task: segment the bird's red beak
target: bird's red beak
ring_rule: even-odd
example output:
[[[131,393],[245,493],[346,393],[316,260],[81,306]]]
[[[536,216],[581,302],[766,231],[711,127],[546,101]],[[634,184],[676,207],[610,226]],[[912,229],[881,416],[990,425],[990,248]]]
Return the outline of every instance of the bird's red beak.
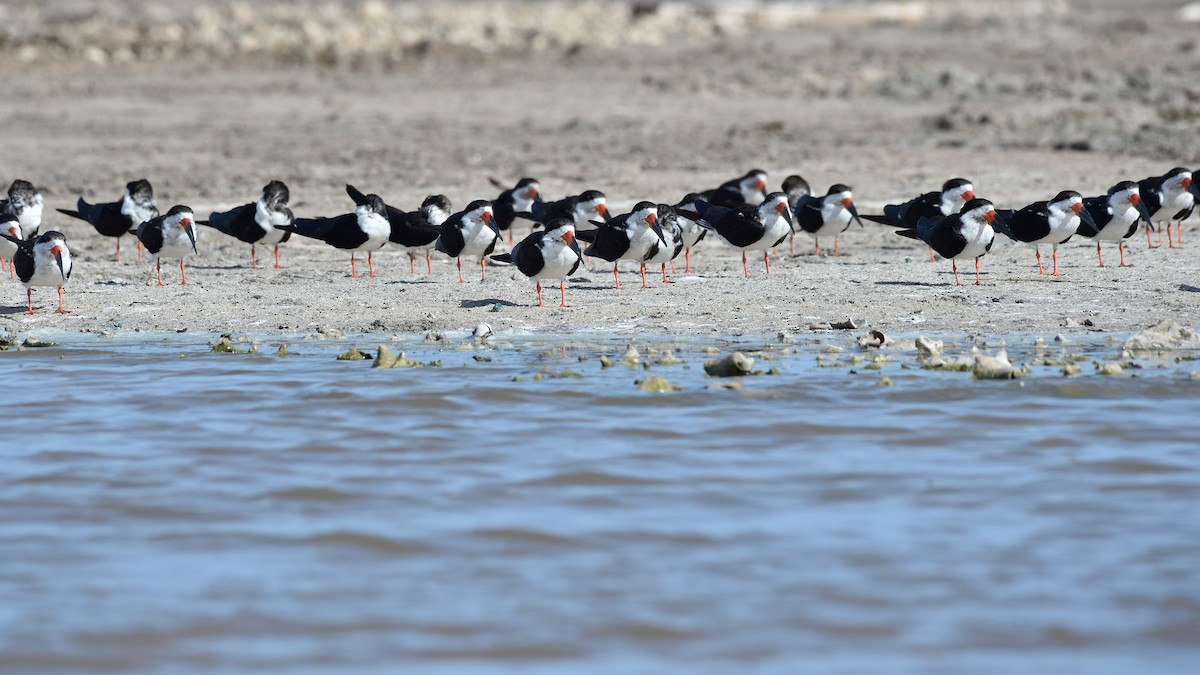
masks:
[[[1133,205],[1137,204],[1141,201],[1140,194],[1135,193],[1131,195],[1128,199],[1129,203]]]
[[[192,220],[188,218],[184,218],[180,220],[180,225],[185,229],[189,228],[192,224]]]
[[[646,216],[645,221],[648,225],[654,225],[657,221],[657,213],[651,213]]]
[[[605,204],[601,203],[595,206],[595,211],[599,214],[604,216],[607,212],[607,208]]]
[[[575,235],[573,230],[568,230],[561,237],[564,242],[569,246],[573,245],[575,240]]]
[[[1181,182],[1181,187],[1185,190],[1189,189],[1192,182],[1192,177],[1188,176],[1183,178]]]
[[[995,218],[997,214],[994,210],[990,210],[982,216],[986,222],[990,225],[993,223]]]
[[[490,211],[484,211],[481,216],[481,221],[486,224],[490,223],[493,216]]]
[[[61,254],[64,250],[62,245],[56,245],[51,249],[51,255],[57,256]]]
[[[973,200],[975,197],[973,190],[969,190],[962,193],[962,198],[964,202]]]
[[[787,203],[783,201],[779,201],[774,209],[781,215],[785,214],[788,208]]]
[[[755,184],[755,189],[761,191],[765,189],[766,185],[766,181],[760,178]]]
[[[537,187],[530,186],[528,190],[528,194],[530,199],[535,199],[539,195],[539,191]]]
[[[848,197],[842,200],[842,205],[847,208],[851,206],[852,204],[852,199]]]
[[[1076,203],[1071,206],[1072,210],[1077,216],[1080,215],[1083,209],[1083,205],[1080,201],[1080,203]]]

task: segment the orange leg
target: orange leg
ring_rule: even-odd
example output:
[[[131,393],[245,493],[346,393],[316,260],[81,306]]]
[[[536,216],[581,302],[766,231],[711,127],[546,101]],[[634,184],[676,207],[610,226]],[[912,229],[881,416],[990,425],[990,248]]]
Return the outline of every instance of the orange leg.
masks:
[[[511,228],[508,232],[508,244],[510,249],[512,248],[514,241],[514,236],[512,231]]]
[[[671,270],[672,274],[677,274],[676,266],[675,265],[673,259],[669,261],[670,263]]]
[[[662,270],[663,283],[666,284],[671,283],[675,283],[668,279],[666,272],[666,263],[661,264]],[[674,273],[674,270],[671,271]]]
[[[27,288],[27,310],[25,314],[31,315],[35,313],[32,308],[31,292],[31,288]]]
[[[815,254],[818,258],[820,255],[819,239],[815,239]]]
[[[1165,228],[1167,235],[1169,248],[1174,248],[1175,244],[1172,235],[1171,223],[1167,221]]]
[[[1057,244],[1053,245],[1052,253],[1053,267],[1052,276],[1060,276],[1058,269],[1058,259]]]
[[[769,276],[770,274],[770,268],[769,251],[764,249],[764,262],[766,275]]]
[[[185,266],[185,261],[182,257],[180,260],[181,278],[181,285],[187,285],[186,273]]]
[[[58,288],[59,302],[59,306],[57,312],[61,314],[68,313],[65,309],[64,302],[64,292],[61,286]]]
[[[461,262],[461,258],[456,258],[457,267],[458,267],[459,278],[460,284],[465,284],[465,280],[462,274]]]
[[[795,256],[795,247],[794,243],[795,239],[794,233],[789,239],[789,253],[791,256]]]
[[[1147,240],[1148,248],[1152,248],[1156,247],[1152,243],[1150,231],[1150,226],[1146,224],[1145,228],[1146,236]],[[1161,244],[1161,239],[1160,242]]]
[[[542,290],[540,284],[540,280],[535,282],[535,286],[537,294],[538,300],[538,307],[545,307],[543,300],[542,294]]]
[[[936,262],[936,256],[934,251],[931,246],[930,248],[929,246],[930,262]]]
[[[642,284],[642,288],[647,288],[649,287],[647,279],[645,263],[644,262],[640,264],[640,271],[643,283]]]
[[[690,247],[685,250],[685,274],[691,272],[690,259]]]
[[[252,244],[251,249],[252,269],[258,269],[258,266],[256,258],[256,248],[254,244]]]
[[[1120,267],[1127,267],[1124,259],[1123,250],[1123,242],[1118,242],[1118,248],[1120,256]]]
[[[568,307],[568,306],[565,300],[565,280],[560,280],[560,288],[561,300],[560,307]]]
[[[117,237],[116,244],[116,262],[119,263],[120,261],[120,237]]]
[[[157,285],[161,287],[163,285],[161,277],[161,260],[156,258],[156,260]]]
[[[137,246],[137,256],[139,262],[143,259],[143,248],[142,244],[139,239],[136,244]]]
[[[427,268],[427,272],[430,276],[432,273],[431,258],[431,254],[427,251],[426,256]]]
[[[281,268],[279,252],[279,247],[277,243],[274,247],[275,269],[279,269]]]
[[[980,261],[978,257],[975,260],[975,264],[976,280],[975,285],[981,285],[980,276]]]
[[[1177,222],[1176,239],[1177,245],[1181,246],[1183,242],[1182,239],[1182,220]]]
[[[415,276],[415,256],[410,252],[408,256],[410,260],[410,274]]]
[[[351,256],[352,278],[357,278],[355,259],[353,252]]]
[[[486,264],[487,258],[485,256],[480,258],[481,272],[481,282],[486,281]]]
[[[1035,245],[1035,254],[1037,262],[1037,266],[1040,274],[1045,276],[1045,272],[1043,267],[1039,249]]]
[[[835,236],[835,247],[834,252],[836,258],[840,255],[839,250],[839,241]]]
[[[620,289],[619,273],[618,268],[618,263],[614,261],[613,274],[615,282],[615,287],[618,292]]]
[[[956,260],[952,258],[952,271],[954,275],[955,279],[956,286],[960,286],[961,284],[957,271]]]
[[[744,277],[749,278],[746,256],[745,252],[743,250],[742,259],[744,271]]]
[[[1096,248],[1099,262],[1098,267],[1104,267],[1101,250],[1101,244],[1097,241]]]
[[[368,251],[368,255],[369,277],[374,279],[375,275],[373,269],[373,253]]]

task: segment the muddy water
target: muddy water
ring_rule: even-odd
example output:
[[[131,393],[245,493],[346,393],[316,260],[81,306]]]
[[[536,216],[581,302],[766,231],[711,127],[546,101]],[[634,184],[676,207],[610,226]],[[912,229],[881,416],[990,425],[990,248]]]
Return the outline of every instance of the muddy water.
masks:
[[[900,354],[880,372],[846,364],[818,368],[819,343],[768,351],[779,374],[748,378],[742,391],[708,391],[696,346],[674,345],[685,365],[652,367],[684,390],[668,395],[641,394],[632,385],[643,369],[599,366],[600,352],[618,357],[625,345],[517,337],[483,348],[467,338],[397,345],[413,359],[441,361],[441,368],[384,371],[333,359],[346,343],[292,343],[290,356],[211,354],[202,339],[97,341],[0,354],[6,422],[0,441],[0,671],[7,673],[126,672],[731,672],[1189,672],[1200,654],[1200,384],[1187,379],[1190,363],[1150,359],[1123,377],[1063,377],[1047,366],[1020,382],[973,382],[968,374],[923,372]],[[1078,353],[1112,356],[1111,343],[1075,346]]]

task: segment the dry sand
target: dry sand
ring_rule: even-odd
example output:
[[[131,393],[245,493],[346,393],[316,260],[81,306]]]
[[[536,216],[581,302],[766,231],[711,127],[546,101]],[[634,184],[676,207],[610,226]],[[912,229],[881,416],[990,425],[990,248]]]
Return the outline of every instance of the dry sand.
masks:
[[[1198,26],[1179,20],[1179,2],[1022,3],[1037,10],[1010,17],[982,3],[931,3],[932,16],[910,23],[821,17],[767,25],[760,19],[679,39],[631,40],[543,40],[531,49],[431,44],[387,56],[368,52],[319,64],[290,52],[212,55],[212,49],[177,49],[143,55],[109,49],[121,59],[36,47],[36,39],[0,41],[3,182],[25,177],[42,188],[48,203],[45,228],[64,230],[78,262],[67,289],[68,316],[54,315],[52,290],[35,290],[36,316],[25,317],[23,287],[3,284],[0,331],[229,331],[267,335],[315,332],[382,333],[468,328],[483,320],[496,328],[686,335],[770,334],[848,318],[883,331],[943,333],[1052,333],[1087,322],[1100,331],[1132,331],[1170,315],[1193,325],[1200,302],[1200,233],[1188,222],[1183,248],[1147,250],[1142,234],[1130,241],[1127,268],[1116,268],[1116,247],[1105,248],[1106,268],[1097,269],[1094,247],[1076,239],[1063,246],[1063,278],[1039,277],[1031,248],[1000,240],[983,262],[983,285],[954,287],[949,262],[928,263],[925,250],[877,225],[843,236],[840,258],[814,257],[811,238],[797,239],[797,255],[774,259],[770,278],[756,259],[746,280],[737,254],[714,241],[703,244],[690,275],[643,290],[628,263],[619,294],[600,263],[570,281],[567,309],[535,307],[532,285],[511,269],[491,268],[486,283],[467,265],[469,284],[459,285],[452,260],[435,258],[433,276],[410,275],[407,258],[385,247],[376,257],[377,278],[349,278],[347,255],[317,242],[293,240],[283,246],[284,269],[248,269],[248,246],[204,230],[184,288],[175,261],[164,261],[165,288],[152,285],[153,262],[134,262],[129,238],[122,264],[113,263],[113,241],[53,212],[83,194],[91,201],[112,201],[129,179],[150,178],[161,209],[187,203],[200,215],[250,201],[270,178],[289,184],[298,216],[333,215],[351,210],[342,188],[347,181],[410,209],[429,193],[445,193],[457,205],[498,193],[487,180],[536,176],[550,198],[598,187],[620,208],[643,198],[669,201],[760,166],[775,182],[796,171],[821,191],[834,181],[853,185],[860,211],[868,213],[962,175],[1001,207],[1017,207],[1070,188],[1097,195],[1114,183],[1200,163]],[[615,27],[638,31],[625,5],[611,2]]]

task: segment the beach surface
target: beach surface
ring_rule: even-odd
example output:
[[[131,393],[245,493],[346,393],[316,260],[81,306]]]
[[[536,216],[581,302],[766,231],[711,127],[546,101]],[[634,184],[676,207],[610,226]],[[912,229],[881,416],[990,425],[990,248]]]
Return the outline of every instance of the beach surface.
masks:
[[[202,227],[196,255],[188,259],[188,284],[180,287],[177,260],[162,261],[165,287],[154,286],[154,261],[136,261],[131,237],[114,262],[114,241],[53,210],[88,201],[115,201],[128,181],[147,177],[162,211],[184,203],[202,217],[255,199],[266,181],[282,179],[298,217],[337,215],[353,209],[342,188],[347,183],[413,210],[428,193],[448,195],[456,207],[499,193],[488,178],[514,184],[522,175],[540,178],[546,198],[603,189],[617,213],[643,198],[670,203],[755,168],[768,170],[772,187],[796,172],[822,194],[833,182],[851,185],[860,213],[877,213],[882,205],[936,189],[949,177],[970,177],[980,195],[1008,209],[1043,200],[1066,188],[1098,195],[1117,182],[1196,166],[1200,141],[1194,130],[1200,87],[1197,25],[1182,20],[1181,3],[1015,2],[1009,12],[975,3],[856,3],[839,11],[760,5],[758,13],[687,13],[686,31],[672,32],[668,4],[639,14],[622,2],[584,5],[593,33],[538,23],[525,40],[517,23],[560,3],[511,4],[509,21],[474,21],[462,34],[425,35],[399,49],[347,37],[341,49],[222,48],[221,33],[205,34],[170,15],[169,1],[143,17],[158,46],[144,52],[119,43],[120,33],[100,30],[118,14],[90,13],[94,34],[113,36],[114,43],[56,42],[32,29],[0,43],[0,118],[5,129],[3,181],[30,179],[46,195],[48,229],[65,232],[76,259],[63,317],[52,312],[53,289],[34,289],[35,315],[25,316],[25,289],[7,281],[0,296],[0,330],[11,334],[50,329],[121,334],[129,331],[236,332],[270,336],[468,329],[484,321],[498,330],[702,336],[803,332],[850,320],[891,333],[1054,334],[1069,329],[1133,332],[1169,316],[1192,323],[1200,305],[1200,233],[1185,221],[1182,247],[1150,249],[1140,232],[1127,243],[1128,268],[1118,268],[1115,244],[1104,244],[1105,267],[1098,268],[1094,243],[1077,237],[1061,247],[1061,278],[1038,275],[1032,247],[998,238],[976,286],[971,262],[959,265],[963,286],[955,286],[948,261],[930,262],[925,248],[872,223],[823,242],[819,258],[804,234],[773,256],[770,277],[756,257],[745,279],[739,254],[709,236],[669,286],[654,269],[644,290],[631,263],[622,263],[622,290],[612,289],[612,272],[601,260],[568,283],[568,308],[557,308],[558,289],[548,283],[546,309],[515,268],[490,267],[483,283],[477,266],[463,262],[467,283],[459,285],[454,260],[435,255],[432,276],[387,246],[374,256],[376,277],[350,278],[348,254],[308,239],[282,245],[283,269],[249,269],[249,246]],[[378,26],[404,23],[400,5],[347,3],[343,20]],[[19,3],[7,9],[9,24],[39,9]]]

